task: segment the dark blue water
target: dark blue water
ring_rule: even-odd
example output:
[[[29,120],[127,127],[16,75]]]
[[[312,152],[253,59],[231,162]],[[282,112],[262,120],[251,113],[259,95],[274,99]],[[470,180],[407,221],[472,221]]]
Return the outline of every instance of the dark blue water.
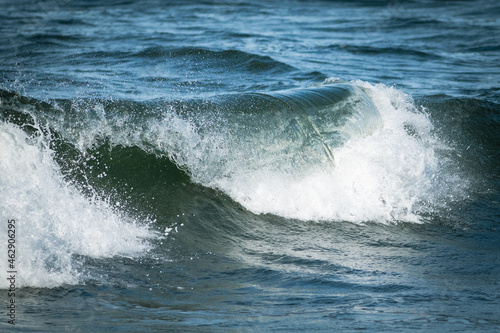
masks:
[[[280,2],[166,1],[0,1],[0,177],[1,255],[1,332],[288,331],[432,331],[495,332],[500,329],[499,238],[500,5],[495,1],[291,1]],[[9,222],[15,220],[15,257],[9,256]],[[15,296],[8,279],[15,272]],[[6,308],[15,300],[15,311]]]

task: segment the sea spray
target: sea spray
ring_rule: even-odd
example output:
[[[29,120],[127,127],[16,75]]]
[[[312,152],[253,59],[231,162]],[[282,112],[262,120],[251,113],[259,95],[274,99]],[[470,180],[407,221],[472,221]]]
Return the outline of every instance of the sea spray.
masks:
[[[82,282],[83,274],[74,256],[80,255],[98,258],[119,255],[135,256],[151,248],[147,240],[155,235],[147,227],[128,218],[98,197],[89,198],[84,196],[73,186],[64,181],[58,166],[53,159],[53,153],[47,146],[46,138],[42,135],[28,137],[26,133],[13,124],[0,122],[0,203],[0,217],[16,220],[17,268],[17,287],[55,287],[64,283],[71,284]],[[6,244],[6,223],[1,224],[2,243]],[[5,270],[2,270],[0,288],[6,288]],[[6,262],[6,251],[1,251],[0,258],[2,265]]]

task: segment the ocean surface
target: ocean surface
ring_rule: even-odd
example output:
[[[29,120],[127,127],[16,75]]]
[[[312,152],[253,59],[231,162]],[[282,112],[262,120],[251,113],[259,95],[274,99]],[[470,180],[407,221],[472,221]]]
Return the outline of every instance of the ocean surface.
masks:
[[[248,332],[260,331],[495,332],[500,331],[500,3],[496,0],[462,1],[166,1],[0,0],[0,328],[1,332]]]

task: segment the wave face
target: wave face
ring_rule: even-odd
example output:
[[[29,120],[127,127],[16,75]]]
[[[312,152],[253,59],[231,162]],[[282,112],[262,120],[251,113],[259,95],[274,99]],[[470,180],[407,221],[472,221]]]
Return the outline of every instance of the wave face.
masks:
[[[189,106],[190,111],[180,115],[184,128],[179,131],[180,125],[170,126],[174,122],[169,116],[161,122],[150,126],[161,143],[169,142],[172,129],[182,136],[181,144],[175,144],[171,147],[161,147],[162,151],[175,153],[175,160],[179,166],[187,169],[195,181],[231,192],[224,183],[228,179],[236,181],[230,186],[238,186],[243,175],[271,174],[296,176],[307,174],[314,170],[334,169],[334,160],[333,149],[342,145],[351,138],[370,135],[383,124],[376,107],[365,93],[357,86],[345,84],[336,85],[294,90],[270,94],[252,94],[228,95],[213,100],[201,101]],[[194,109],[196,116],[190,115]]]

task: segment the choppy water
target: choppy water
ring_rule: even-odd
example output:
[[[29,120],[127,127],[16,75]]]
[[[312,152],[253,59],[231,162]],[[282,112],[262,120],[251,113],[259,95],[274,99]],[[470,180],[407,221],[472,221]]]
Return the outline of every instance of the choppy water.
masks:
[[[243,2],[65,1],[1,1],[0,30],[0,214],[2,218],[0,264],[1,331],[43,332],[80,331],[360,331],[496,331],[500,329],[499,234],[500,5],[495,1],[327,1]],[[8,220],[16,220],[15,297],[9,294]],[[8,323],[9,301],[15,298],[15,326]]]

